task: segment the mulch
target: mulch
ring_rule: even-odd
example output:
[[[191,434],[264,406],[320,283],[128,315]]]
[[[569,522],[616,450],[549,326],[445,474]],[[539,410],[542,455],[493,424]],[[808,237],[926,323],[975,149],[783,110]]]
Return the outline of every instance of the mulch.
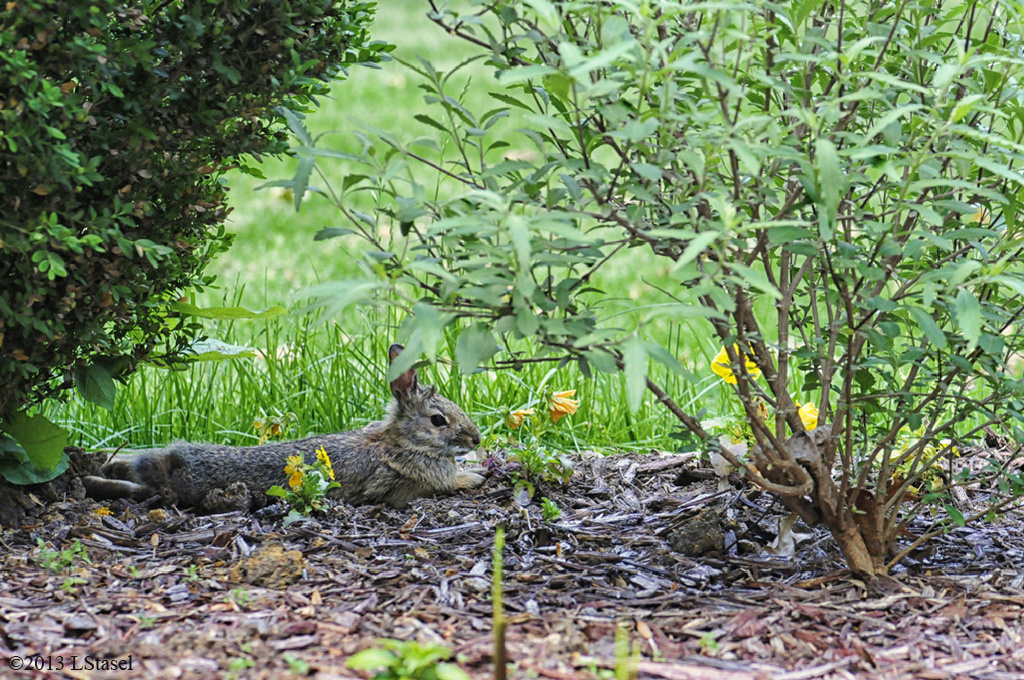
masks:
[[[677,680],[941,679],[1020,680],[1024,675],[1024,519],[1018,511],[978,526],[955,528],[899,567],[891,577],[865,584],[846,573],[828,533],[816,527],[789,559],[767,555],[761,548],[773,539],[783,509],[739,482],[719,492],[718,480],[689,455],[574,456],[576,471],[567,486],[547,485],[524,508],[514,499],[509,478],[492,477],[481,491],[443,498],[420,499],[404,510],[335,504],[324,518],[282,525],[279,505],[258,512],[205,516],[142,504],[114,503],[106,516],[73,479],[63,500],[38,504],[37,513],[0,533],[0,677],[69,678],[368,678],[345,666],[351,654],[389,638],[445,645],[473,678],[493,675],[491,568],[496,526],[506,527],[504,596],[509,677],[572,680],[633,676]],[[91,563],[79,559],[56,571],[40,564],[79,541]],[[554,500],[564,514],[546,523],[538,503],[541,495]],[[989,491],[975,489],[971,501],[982,503]],[[930,517],[921,517],[910,529],[923,530]]]

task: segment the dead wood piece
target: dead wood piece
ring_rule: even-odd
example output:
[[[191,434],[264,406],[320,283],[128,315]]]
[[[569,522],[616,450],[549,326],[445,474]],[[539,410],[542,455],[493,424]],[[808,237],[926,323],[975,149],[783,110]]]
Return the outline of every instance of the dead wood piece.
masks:
[[[723,668],[718,665],[701,665],[693,663],[663,663],[641,660],[636,662],[636,670],[640,673],[649,674],[669,680],[769,680],[772,676],[767,671],[733,670]],[[617,668],[616,659],[607,659],[581,658],[577,663],[577,667],[593,665],[604,668]]]
[[[699,453],[695,452],[691,452],[682,454],[667,456],[651,462],[640,464],[637,469],[637,474],[640,475],[656,473],[682,466],[688,463],[698,457]]]

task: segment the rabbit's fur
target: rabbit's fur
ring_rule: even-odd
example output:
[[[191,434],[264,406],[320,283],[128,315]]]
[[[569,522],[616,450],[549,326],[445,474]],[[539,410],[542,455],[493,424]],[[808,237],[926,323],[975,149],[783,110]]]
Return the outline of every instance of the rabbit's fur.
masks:
[[[459,470],[453,457],[474,450],[480,443],[480,430],[458,406],[439,394],[433,387],[419,384],[414,367],[397,378],[390,385],[394,398],[388,406],[386,418],[358,430],[248,447],[178,443],[165,448],[118,455],[101,468],[101,476],[88,476],[83,479],[89,495],[95,498],[129,497],[139,501],[160,494],[165,503],[216,511],[216,498],[244,482],[242,507],[257,508],[266,504],[265,491],[274,485],[285,486],[287,477],[284,471],[287,457],[300,453],[310,465],[317,460],[316,450],[322,447],[329,454],[339,487],[329,492],[329,497],[356,504],[385,503],[401,508],[417,497],[480,486],[485,479],[475,472]],[[402,350],[401,345],[392,345],[388,353],[392,363]]]

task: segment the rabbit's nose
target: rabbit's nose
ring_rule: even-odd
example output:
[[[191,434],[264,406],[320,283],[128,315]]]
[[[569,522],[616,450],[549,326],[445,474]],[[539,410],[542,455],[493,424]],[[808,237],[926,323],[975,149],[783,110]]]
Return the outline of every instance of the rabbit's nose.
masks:
[[[473,447],[475,447],[479,445],[481,441],[481,437],[479,431],[475,431],[470,434],[470,439],[472,443]]]

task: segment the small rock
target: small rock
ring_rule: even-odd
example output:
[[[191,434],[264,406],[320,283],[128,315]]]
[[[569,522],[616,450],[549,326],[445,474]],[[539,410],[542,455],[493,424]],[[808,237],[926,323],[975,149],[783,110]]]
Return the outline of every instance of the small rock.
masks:
[[[65,628],[70,631],[92,631],[97,629],[98,625],[95,620],[88,616],[83,614],[75,614],[68,618],[64,623]]]
[[[67,493],[68,497],[78,501],[84,501],[86,497],[86,490],[81,478],[75,477],[70,482]]]
[[[469,573],[471,577],[466,579],[466,585],[470,588],[479,592],[484,592],[490,590],[492,584],[489,580],[481,577],[486,573],[487,569],[486,563],[482,561],[478,561],[471,569]]]
[[[233,582],[243,582],[262,587],[274,589],[283,589],[296,582],[301,578],[306,565],[302,553],[296,550],[286,551],[277,543],[263,545],[250,555],[239,560],[229,571],[229,579]]]
[[[722,519],[718,511],[711,509],[704,509],[698,515],[669,535],[668,542],[673,550],[691,557],[696,557],[711,553],[721,553],[725,546],[725,534],[722,527]]]

